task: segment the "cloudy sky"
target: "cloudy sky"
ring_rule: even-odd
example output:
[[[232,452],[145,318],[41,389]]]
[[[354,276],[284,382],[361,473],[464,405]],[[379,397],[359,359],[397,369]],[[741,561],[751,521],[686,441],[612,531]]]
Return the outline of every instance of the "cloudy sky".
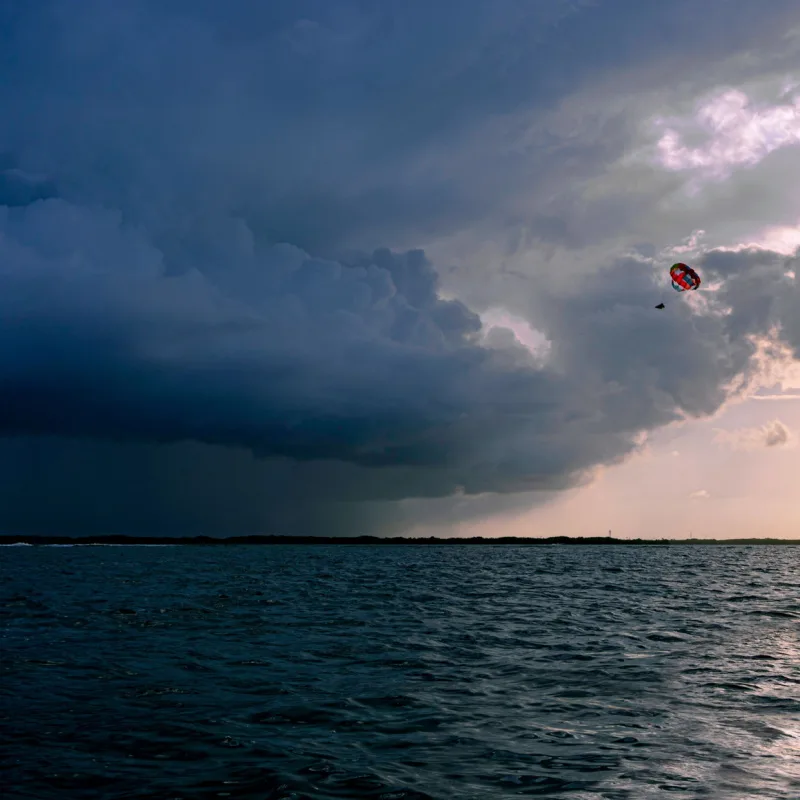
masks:
[[[0,5],[0,386],[0,528],[7,532],[432,534],[682,536],[799,536],[800,296],[796,279],[800,228],[800,9],[796,1],[639,0],[131,0],[8,0]],[[690,296],[672,292],[666,272],[673,261],[688,261],[703,275],[703,288]]]

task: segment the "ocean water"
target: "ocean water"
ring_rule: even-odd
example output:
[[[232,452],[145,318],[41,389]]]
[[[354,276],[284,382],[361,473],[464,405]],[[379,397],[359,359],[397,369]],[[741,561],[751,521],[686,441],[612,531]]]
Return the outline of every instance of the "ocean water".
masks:
[[[5,800],[172,798],[460,800],[525,797],[621,798],[800,798],[800,548],[757,546],[565,546],[531,547],[431,546],[234,546],[216,547],[0,547],[0,793]]]

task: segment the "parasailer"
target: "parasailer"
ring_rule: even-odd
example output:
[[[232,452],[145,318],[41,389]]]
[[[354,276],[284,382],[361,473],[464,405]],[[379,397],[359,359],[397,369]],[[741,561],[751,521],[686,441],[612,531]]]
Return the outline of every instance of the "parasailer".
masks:
[[[696,271],[684,263],[676,263],[671,266],[670,271],[671,284],[674,289],[679,292],[696,290],[700,286],[702,282],[700,277]],[[662,302],[655,306],[656,309],[662,309],[666,306]]]

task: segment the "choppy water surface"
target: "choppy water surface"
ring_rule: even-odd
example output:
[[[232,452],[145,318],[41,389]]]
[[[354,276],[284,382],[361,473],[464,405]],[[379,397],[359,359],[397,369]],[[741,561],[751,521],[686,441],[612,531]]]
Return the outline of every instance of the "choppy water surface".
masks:
[[[0,698],[0,778],[5,798],[252,798],[260,800],[363,798],[393,800],[510,798],[520,796],[615,798],[800,798],[800,549],[792,547],[253,547],[7,547],[0,549]]]

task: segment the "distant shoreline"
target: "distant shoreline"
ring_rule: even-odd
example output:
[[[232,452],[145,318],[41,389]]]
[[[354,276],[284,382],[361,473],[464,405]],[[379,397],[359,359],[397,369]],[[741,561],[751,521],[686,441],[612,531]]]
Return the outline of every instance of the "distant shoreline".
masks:
[[[234,545],[355,545],[396,546],[401,545],[420,546],[427,545],[452,546],[457,545],[480,546],[610,545],[645,546],[696,545],[800,545],[800,539],[750,538],[744,539],[623,539],[611,537],[572,537],[566,536],[544,537],[500,537],[496,538],[478,537],[465,538],[409,537],[381,537],[369,536],[347,537],[297,536],[274,536],[262,535],[221,537],[199,536],[192,537],[136,536],[115,535],[92,537],[10,535],[0,537],[0,545],[133,545],[229,546]]]

